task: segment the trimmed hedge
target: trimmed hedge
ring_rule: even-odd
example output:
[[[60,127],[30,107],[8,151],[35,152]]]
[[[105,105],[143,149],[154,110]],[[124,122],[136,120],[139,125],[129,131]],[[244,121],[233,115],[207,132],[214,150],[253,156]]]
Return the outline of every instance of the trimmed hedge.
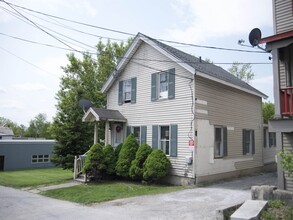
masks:
[[[106,145],[103,149],[105,165],[106,173],[108,176],[112,176],[116,174],[115,168],[117,159],[116,158],[114,150],[112,146],[110,145]]]
[[[85,164],[82,171],[95,180],[97,180],[101,179],[105,171],[105,163],[103,149],[101,145],[99,144],[94,144],[90,149],[85,159]]]
[[[116,174],[119,176],[127,178],[129,177],[129,171],[131,164],[132,160],[134,160],[139,146],[133,134],[130,134],[126,139],[123,144],[123,145],[119,154],[118,160],[116,166]]]
[[[144,164],[143,173],[143,178],[145,181],[152,182],[156,182],[163,177],[165,177],[168,173],[169,167],[170,169],[171,164],[169,160],[166,156],[162,150],[156,149],[157,150],[153,150],[151,154],[149,155]]]
[[[129,172],[129,176],[133,179],[138,180],[142,180],[143,176],[143,165],[149,155],[152,151],[152,148],[148,145],[146,144],[142,144],[138,149],[138,150],[136,153],[136,158],[132,161],[131,166]]]

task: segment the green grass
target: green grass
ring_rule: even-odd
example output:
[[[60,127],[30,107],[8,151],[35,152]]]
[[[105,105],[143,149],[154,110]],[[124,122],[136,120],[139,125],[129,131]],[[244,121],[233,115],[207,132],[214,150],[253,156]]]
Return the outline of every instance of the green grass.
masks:
[[[8,171],[0,172],[0,185],[12,187],[16,188],[29,187],[34,187],[40,185],[44,185],[57,184],[68,181],[68,180],[72,180],[73,176],[72,171],[64,170],[60,168],[49,168],[47,169],[34,169],[30,170],[12,171]]]
[[[51,197],[58,199],[70,201],[78,203],[86,204],[97,203],[116,199],[123,198],[146,195],[155,194],[166,193],[181,190],[185,188],[181,186],[169,186],[147,185],[143,185],[131,183],[119,183],[111,183],[89,184],[84,184],[68,188],[59,189],[42,192],[42,196],[43,195]]]

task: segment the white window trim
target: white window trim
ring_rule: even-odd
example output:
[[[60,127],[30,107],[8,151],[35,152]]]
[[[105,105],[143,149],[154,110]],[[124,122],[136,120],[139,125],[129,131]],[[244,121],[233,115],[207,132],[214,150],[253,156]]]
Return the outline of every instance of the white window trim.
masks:
[[[248,155],[252,155],[252,141],[253,143],[252,136],[252,130],[246,129],[245,128],[245,132],[249,132],[250,141],[249,144],[249,151],[245,154]]]
[[[31,156],[31,163],[33,164],[46,163],[50,163],[50,155],[48,154],[35,154]],[[42,161],[38,161],[41,159],[42,159]],[[48,160],[49,161],[45,161],[45,159]],[[45,156],[49,156],[47,157],[45,158]],[[36,160],[36,162],[33,161]],[[33,157],[36,156],[35,158]],[[38,157],[41,156],[43,157]]]
[[[141,145],[141,126],[131,126],[131,133],[135,134],[134,133],[134,128],[139,128],[139,145]]]
[[[122,100],[123,98],[123,103],[127,103],[131,102],[131,96],[132,84],[131,79],[127,80],[124,80],[123,83],[123,88],[122,93],[123,91],[122,97],[123,95]],[[130,90],[128,91],[126,91],[126,83],[128,82],[130,85]],[[129,99],[126,99],[125,96],[126,92],[128,93],[129,92],[130,94]]]
[[[159,132],[158,137],[158,141],[159,141],[158,145],[158,149],[160,149],[164,152],[166,156],[170,156],[171,154],[171,148],[170,143],[171,145],[170,141],[171,143],[171,126],[169,125],[159,125],[158,134]],[[169,141],[168,139],[169,145],[169,154],[166,154],[166,150],[165,152],[164,149],[161,148],[161,140],[162,142],[161,137],[161,127],[168,127],[169,129]]]
[[[157,75],[157,90],[158,98],[159,100],[163,100],[168,99],[169,85],[169,76],[168,72],[162,71],[164,72],[159,72]],[[164,92],[167,93],[166,97],[161,97],[161,93],[160,90],[161,86],[160,75],[162,74],[166,74],[167,86],[167,90]]]

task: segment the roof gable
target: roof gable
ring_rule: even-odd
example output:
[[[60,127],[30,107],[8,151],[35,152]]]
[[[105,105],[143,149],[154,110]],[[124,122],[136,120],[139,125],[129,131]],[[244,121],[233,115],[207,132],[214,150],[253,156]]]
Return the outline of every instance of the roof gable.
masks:
[[[125,67],[128,63],[133,55],[141,44],[143,41],[163,54],[167,57],[193,74],[198,75],[211,80],[216,81],[222,84],[235,88],[239,89],[245,92],[253,94],[260,97],[267,98],[267,96],[256,89],[247,83],[241,80],[227,71],[222,68],[211,63],[208,63],[196,57],[179,50],[147,36],[140,33],[138,33],[133,42],[127,51],[124,56],[120,61],[115,69],[107,80],[102,89],[102,92],[105,93],[109,90],[118,75],[123,71]]]

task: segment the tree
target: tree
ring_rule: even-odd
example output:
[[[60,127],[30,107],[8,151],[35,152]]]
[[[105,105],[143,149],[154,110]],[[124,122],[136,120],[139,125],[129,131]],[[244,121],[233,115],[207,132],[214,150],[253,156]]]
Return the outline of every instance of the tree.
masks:
[[[274,112],[275,114],[274,108],[274,104],[270,102],[264,102],[266,103],[262,103],[263,119],[264,123],[268,123],[268,121],[274,117]]]
[[[30,121],[29,126],[25,133],[26,138],[27,137],[44,138],[48,139],[52,138],[52,136],[49,129],[51,124],[52,123],[48,122],[46,118],[46,114],[42,113],[39,113],[35,118]]]
[[[131,164],[131,162],[135,159],[137,150],[138,150],[139,146],[133,134],[131,133],[126,139],[123,144],[121,150],[119,154],[118,160],[116,166],[116,173],[117,175],[122,177],[127,178],[129,177],[129,172]]]
[[[93,143],[93,124],[89,123],[83,123],[82,118],[84,114],[83,110],[78,105],[78,101],[82,98],[90,100],[96,108],[104,108],[106,105],[106,96],[100,92],[103,84],[114,69],[119,59],[122,57],[129,45],[113,43],[109,41],[105,44],[100,40],[97,46],[97,60],[92,59],[91,54],[84,54],[82,59],[77,59],[73,53],[68,55],[69,64],[63,68],[65,75],[61,77],[60,89],[56,96],[58,102],[57,105],[57,113],[53,120],[51,128],[54,137],[58,144],[54,148],[54,154],[52,161],[58,165],[60,165],[64,168],[69,169],[73,168],[74,156],[77,155],[84,154]],[[100,122],[99,133],[99,137],[104,137],[104,125]]]
[[[117,161],[113,147],[110,145],[106,145],[103,149],[104,158],[106,170],[106,174],[111,177],[112,175],[112,177],[116,174],[115,169],[116,163]]]
[[[14,122],[9,119],[2,117],[0,117],[0,126],[2,126],[7,127],[12,129],[15,136],[23,136],[25,132],[26,129],[24,125],[18,125],[18,124]]]
[[[255,76],[253,70],[252,72],[252,68],[251,64],[241,64],[237,62],[233,62],[232,66],[228,69],[229,72],[234,75],[238,78],[248,83],[252,80],[253,80],[254,76]]]

